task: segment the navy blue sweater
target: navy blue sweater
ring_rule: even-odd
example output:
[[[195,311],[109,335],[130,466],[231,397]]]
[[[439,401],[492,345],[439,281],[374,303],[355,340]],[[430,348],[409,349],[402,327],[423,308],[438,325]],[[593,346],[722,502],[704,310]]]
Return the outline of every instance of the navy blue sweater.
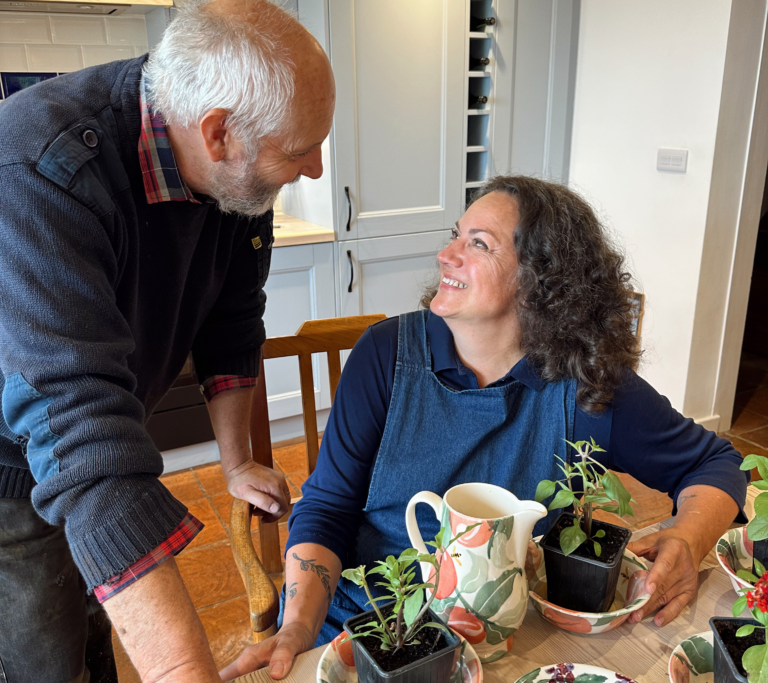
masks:
[[[316,469],[303,486],[303,498],[295,507],[290,520],[290,532],[287,548],[304,542],[317,543],[332,550],[344,563],[357,534],[360,513],[364,506],[393,391],[398,342],[398,318],[391,318],[369,328],[356,345],[346,363],[323,438]],[[727,492],[741,508],[744,504],[750,473],[740,471],[741,457],[729,442],[678,413],[665,398],[632,371],[626,370],[623,385],[616,389],[611,405],[602,413],[593,416],[576,407],[574,434],[576,440],[593,439],[608,451],[594,456],[610,469],[629,473],[648,486],[667,493],[675,500],[682,490],[691,485],[709,485]],[[478,388],[477,377],[459,360],[450,330],[441,317],[430,314],[427,323],[433,373],[447,386],[458,391]],[[539,390],[543,383],[523,357],[506,376],[488,386],[498,386],[517,381],[531,391]],[[741,512],[737,520],[747,521]]]
[[[144,428],[145,420],[176,378],[192,348],[199,380],[215,374],[257,375],[260,348],[266,335],[262,321],[272,238],[272,213],[253,220],[222,214],[211,200],[147,203],[137,154],[140,129],[139,82],[144,58],[98,66],[54,79],[18,93],[0,105],[0,130],[4,131],[0,159],[0,387],[3,396],[0,426],[0,497],[31,497],[38,512],[51,524],[63,524],[76,562],[90,589],[107,581],[165,540],[187,511],[158,480],[163,461]]]

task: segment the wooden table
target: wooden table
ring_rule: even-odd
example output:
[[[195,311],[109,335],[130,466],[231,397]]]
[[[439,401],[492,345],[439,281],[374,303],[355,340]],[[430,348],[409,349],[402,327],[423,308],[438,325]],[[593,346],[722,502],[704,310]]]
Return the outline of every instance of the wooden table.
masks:
[[[697,596],[673,622],[661,628],[656,627],[651,616],[636,624],[625,623],[612,631],[596,635],[580,635],[566,632],[547,623],[530,602],[524,622],[517,633],[511,653],[497,662],[483,665],[484,683],[513,683],[520,676],[540,666],[564,662],[586,663],[620,672],[642,683],[664,683],[668,681],[667,667],[673,649],[679,642],[693,634],[709,630],[708,620],[713,616],[731,616],[731,607],[737,597],[726,574],[718,563],[713,549],[701,565],[699,576],[699,591]],[[317,664],[324,649],[320,647],[299,656],[285,683],[315,683]],[[233,683],[273,683],[265,668],[251,674],[237,678]],[[634,540],[671,524],[671,519],[633,533]],[[757,491],[750,487],[747,515],[752,518],[751,503]]]

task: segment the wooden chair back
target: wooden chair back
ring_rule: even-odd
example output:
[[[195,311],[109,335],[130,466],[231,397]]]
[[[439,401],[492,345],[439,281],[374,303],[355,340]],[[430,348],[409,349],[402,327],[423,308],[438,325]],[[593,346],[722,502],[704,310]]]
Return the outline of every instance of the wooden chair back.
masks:
[[[333,401],[341,374],[341,351],[351,349],[366,329],[387,317],[379,314],[308,321],[303,323],[295,335],[268,338],[263,346],[259,380],[254,390],[250,428],[252,453],[255,461],[264,466],[273,467],[267,395],[264,379],[264,360],[293,356],[298,356],[308,474],[315,470],[319,449],[319,442],[311,355],[326,352],[328,360],[331,400]],[[277,523],[266,524],[258,517],[259,538],[261,561],[256,553],[252,542],[251,531],[252,506],[241,500],[234,500],[230,517],[230,533],[234,557],[248,593],[254,642],[260,642],[275,633],[279,604],[277,591],[269,575],[282,571],[282,564]]]

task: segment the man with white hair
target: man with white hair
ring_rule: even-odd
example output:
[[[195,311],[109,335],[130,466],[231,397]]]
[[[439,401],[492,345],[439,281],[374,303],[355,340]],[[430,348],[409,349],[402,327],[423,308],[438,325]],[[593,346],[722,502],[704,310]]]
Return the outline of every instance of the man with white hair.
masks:
[[[0,680],[10,683],[116,682],[110,636],[110,619],[143,681],[203,683],[220,680],[204,632],[173,558],[203,527],[159,482],[163,460],[144,428],[144,422],[180,372],[190,349],[215,432],[230,493],[254,504],[269,521],[284,515],[290,499],[284,476],[252,462],[247,420],[265,332],[262,320],[272,241],[272,204],[282,186],[304,175],[315,179],[322,174],[320,146],[331,128],[335,94],[330,62],[318,44],[298,22],[266,0],[215,0],[183,6],[152,55],[95,67],[54,79],[14,95],[0,106],[0,123],[6,139],[0,154],[0,387]]]

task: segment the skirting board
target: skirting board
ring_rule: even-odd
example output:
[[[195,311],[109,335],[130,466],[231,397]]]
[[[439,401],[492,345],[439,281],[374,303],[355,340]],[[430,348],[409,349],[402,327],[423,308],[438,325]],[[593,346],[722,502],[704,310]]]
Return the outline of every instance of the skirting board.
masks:
[[[697,424],[701,425],[707,429],[711,431],[716,432],[720,431],[720,415],[712,415],[707,417],[702,418],[698,418],[694,420]]]
[[[218,461],[220,456],[216,441],[209,441],[162,452],[165,474]],[[270,422],[270,433],[272,442],[274,443],[298,437],[304,434],[302,416],[296,416]],[[330,411],[326,409],[317,411],[318,431],[324,431]]]

